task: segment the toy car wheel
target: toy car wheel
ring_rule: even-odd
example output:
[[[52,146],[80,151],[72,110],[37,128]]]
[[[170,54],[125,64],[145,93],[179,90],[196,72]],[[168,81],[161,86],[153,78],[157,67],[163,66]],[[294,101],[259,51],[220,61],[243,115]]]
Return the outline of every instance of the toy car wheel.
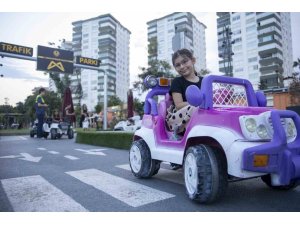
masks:
[[[134,141],[132,145],[130,150],[129,159],[131,170],[134,175],[139,178],[149,178],[158,173],[158,172],[160,168],[160,161],[154,160],[151,158],[151,154],[149,148],[146,143],[142,140],[137,140],[139,141]]]
[[[57,130],[56,129],[52,129],[50,130],[51,138],[52,140],[56,139],[57,135]]]
[[[195,200],[202,203],[210,203],[220,198],[225,192],[227,188],[227,167],[226,160],[221,151],[217,149],[213,149],[206,145],[197,145],[188,148],[185,158],[184,163],[184,177],[186,190],[188,195],[190,199]]]
[[[68,129],[68,137],[69,139],[73,139],[74,135],[74,132],[71,128],[69,131]]]
[[[265,175],[261,177],[262,181],[269,187],[273,189],[280,190],[290,190],[295,188],[296,186],[297,188],[297,183],[295,181],[291,181],[291,183],[287,185],[276,186],[272,185],[271,178],[270,174],[266,175]]]
[[[61,139],[62,134],[58,133],[57,136],[58,139]]]
[[[30,132],[30,137],[33,138],[34,136],[34,131],[32,129]]]

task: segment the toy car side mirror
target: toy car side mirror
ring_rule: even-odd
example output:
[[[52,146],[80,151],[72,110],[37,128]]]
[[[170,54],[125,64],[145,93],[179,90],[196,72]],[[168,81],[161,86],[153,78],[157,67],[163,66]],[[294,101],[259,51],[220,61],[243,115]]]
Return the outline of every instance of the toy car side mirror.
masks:
[[[260,107],[266,107],[267,103],[267,101],[266,97],[262,91],[257,91],[256,94],[256,96],[259,108]]]
[[[204,99],[204,95],[199,88],[195,85],[190,85],[187,89],[185,95],[186,93],[186,98],[189,104],[193,106],[197,107],[201,105]]]

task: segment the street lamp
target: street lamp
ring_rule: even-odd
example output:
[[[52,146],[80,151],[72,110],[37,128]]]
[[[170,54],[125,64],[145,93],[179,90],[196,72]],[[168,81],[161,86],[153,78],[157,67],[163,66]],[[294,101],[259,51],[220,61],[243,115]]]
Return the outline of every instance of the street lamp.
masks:
[[[223,42],[221,46],[223,50],[223,53],[221,53],[220,52],[219,57],[223,58],[223,61],[225,73],[226,76],[233,76],[232,71],[232,55],[234,55],[234,53],[232,51],[232,44],[236,43],[234,42],[236,41],[231,41],[231,37],[232,33],[229,27],[224,26],[223,29],[223,31],[219,32],[219,35],[223,34]],[[226,63],[227,60],[227,65]]]

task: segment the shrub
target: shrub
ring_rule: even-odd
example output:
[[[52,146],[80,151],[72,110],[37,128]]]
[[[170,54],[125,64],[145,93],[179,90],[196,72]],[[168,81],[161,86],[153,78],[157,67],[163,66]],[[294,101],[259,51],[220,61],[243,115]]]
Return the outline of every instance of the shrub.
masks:
[[[99,132],[87,131],[77,131],[76,143],[80,143],[93,145],[107,147],[114,148],[125,149],[129,150],[132,143],[134,133],[128,132],[121,132],[103,131]]]

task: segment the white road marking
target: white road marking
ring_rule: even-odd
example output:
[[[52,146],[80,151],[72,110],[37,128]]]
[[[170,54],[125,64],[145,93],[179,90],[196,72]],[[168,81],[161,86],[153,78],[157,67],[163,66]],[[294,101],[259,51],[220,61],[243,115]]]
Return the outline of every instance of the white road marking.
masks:
[[[102,191],[123,202],[133,207],[137,207],[151,203],[174,197],[175,195],[154,189],[141,184],[136,183],[113,175],[100,171],[96,169],[86,169],[88,170],[71,171],[66,173],[83,182],[92,186],[97,189]]]
[[[59,152],[55,151],[48,151],[48,153],[53,154],[61,154]]]
[[[1,180],[1,182],[9,200],[14,210],[18,212],[34,212],[32,211],[47,212],[51,211],[58,212],[70,211],[72,212],[83,211],[87,211],[86,209],[74,200],[69,196],[51,184],[41,176],[37,175],[36,176],[20,177]]]
[[[40,161],[42,157],[35,157],[27,153],[20,153],[20,155],[15,155],[1,156],[0,158],[6,159],[10,159],[17,158],[22,160],[34,162],[38,162]]]
[[[19,154],[25,158],[19,158],[19,159],[28,161],[33,162],[38,162],[43,158],[41,157],[35,157],[27,153],[21,153]]]
[[[9,156],[4,156],[0,157],[1,158],[5,159],[14,158],[18,158],[22,156],[18,155],[7,155]]]
[[[106,150],[108,149],[92,149],[88,150],[80,149],[75,149],[73,150],[84,152],[86,154],[93,155],[97,155],[106,156],[106,154],[100,151]]]
[[[182,171],[175,171],[162,168],[160,168],[158,174],[153,177],[153,178],[157,178],[163,180],[169,181],[175,183],[184,185],[184,180],[183,176]],[[122,165],[118,165],[114,166],[125,170],[131,171],[130,166],[129,164],[126,164]]]
[[[27,138],[22,136],[20,136],[18,137],[22,140],[27,140]]]
[[[43,151],[48,149],[41,147],[40,147],[36,149],[41,150]]]
[[[64,157],[71,160],[77,160],[80,159],[74,156],[69,155],[65,155]]]

